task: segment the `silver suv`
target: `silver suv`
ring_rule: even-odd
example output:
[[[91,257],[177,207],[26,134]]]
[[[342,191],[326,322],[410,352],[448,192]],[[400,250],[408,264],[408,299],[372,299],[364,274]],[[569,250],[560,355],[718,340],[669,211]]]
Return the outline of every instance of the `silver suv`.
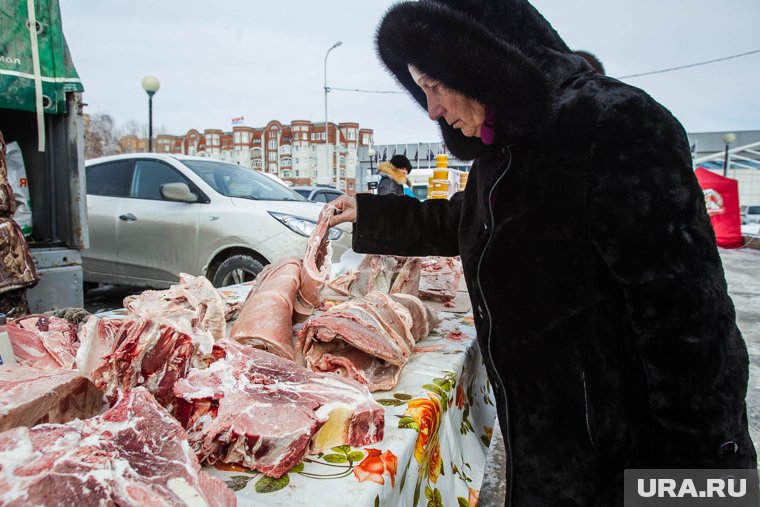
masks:
[[[742,223],[747,224],[760,223],[760,205],[748,205],[742,212]]]
[[[237,165],[206,158],[159,154],[127,154],[94,159],[86,162],[87,201],[90,247],[83,252],[84,281],[90,283],[106,283],[144,287],[166,287],[176,282],[180,272],[207,276],[216,287],[251,281],[266,264],[287,256],[303,257],[307,239],[314,227],[322,205],[310,201],[264,175]],[[351,228],[342,224],[329,232],[335,261],[351,246]]]

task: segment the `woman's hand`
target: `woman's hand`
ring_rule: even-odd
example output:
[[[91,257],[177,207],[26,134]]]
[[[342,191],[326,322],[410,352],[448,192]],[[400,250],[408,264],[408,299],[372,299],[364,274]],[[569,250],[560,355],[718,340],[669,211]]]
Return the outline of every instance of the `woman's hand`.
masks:
[[[357,214],[356,211],[356,198],[344,195],[329,203],[337,209],[336,213],[330,220],[329,226],[332,227],[341,223],[348,222],[355,222]]]

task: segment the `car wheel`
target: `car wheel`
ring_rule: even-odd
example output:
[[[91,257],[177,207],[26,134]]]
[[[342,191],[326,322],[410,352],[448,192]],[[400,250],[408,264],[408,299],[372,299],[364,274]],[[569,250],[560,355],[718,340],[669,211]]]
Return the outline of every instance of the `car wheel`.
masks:
[[[261,262],[248,255],[242,254],[237,254],[229,257],[219,264],[211,277],[210,276],[213,287],[221,287],[243,283],[251,281],[263,270],[264,266]]]

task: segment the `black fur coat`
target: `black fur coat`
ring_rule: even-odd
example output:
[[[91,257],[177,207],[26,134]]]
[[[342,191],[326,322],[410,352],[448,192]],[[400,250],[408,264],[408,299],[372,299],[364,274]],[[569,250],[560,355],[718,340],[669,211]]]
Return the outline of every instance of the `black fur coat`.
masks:
[[[508,503],[518,506],[622,504],[622,472],[629,468],[755,468],[757,458],[748,432],[745,400],[749,359],[735,317],[702,192],[693,173],[686,135],[676,119],[643,91],[594,73],[585,61],[575,56],[538,12],[524,0],[425,0],[397,4],[388,11],[377,32],[378,53],[386,66],[424,109],[427,99],[408,74],[408,62],[442,83],[490,106],[496,112],[497,138],[489,147],[439,121],[444,140],[455,156],[474,160],[466,190],[449,200],[418,201],[409,197],[358,195],[358,217],[353,238],[356,251],[404,255],[461,255],[475,314],[479,341],[495,393],[508,454]]]

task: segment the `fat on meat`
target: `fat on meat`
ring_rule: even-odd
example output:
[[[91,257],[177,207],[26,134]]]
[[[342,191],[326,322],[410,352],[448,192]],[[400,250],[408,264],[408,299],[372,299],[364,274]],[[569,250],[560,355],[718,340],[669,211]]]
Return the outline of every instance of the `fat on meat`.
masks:
[[[448,257],[428,257],[423,259],[419,290],[420,299],[444,302],[450,302],[456,297],[459,287],[461,275],[461,264],[456,258]]]
[[[396,274],[389,292],[392,294],[398,293],[411,295],[415,297],[419,297],[419,289],[421,274],[422,259],[418,257],[409,257],[399,259],[399,267]]]
[[[328,287],[337,293],[346,296],[362,297],[373,291],[388,293],[406,293],[418,297],[421,265],[421,259],[417,257],[401,257],[385,255],[376,255],[366,255],[358,266],[342,275],[330,280]]]
[[[286,359],[294,360],[295,356],[293,329],[294,307],[302,270],[302,261],[294,256],[269,265],[259,274],[241,309],[238,317],[233,323],[230,336],[238,341],[270,352]]]
[[[212,464],[220,461],[258,470],[270,477],[280,477],[301,461],[307,451],[317,452],[323,447],[340,445],[363,446],[382,440],[384,431],[384,412],[382,406],[373,400],[368,390],[357,382],[330,374],[315,373],[277,356],[232,340],[222,340],[217,345],[219,359],[204,370],[194,370],[184,379],[177,382],[174,389],[177,399],[175,415],[186,429],[192,446],[201,461]]]
[[[327,204],[323,208],[319,216],[315,229],[309,237],[300,275],[300,284],[295,303],[297,314],[304,316],[308,316],[321,305],[321,292],[324,286],[330,278],[331,268],[332,249],[328,238],[330,218],[335,214],[336,210],[334,206]]]
[[[9,322],[7,326],[8,336],[18,363],[23,365],[46,369],[75,368],[76,355],[79,344],[77,333],[77,325],[72,323],[65,319],[44,315],[33,314]]]
[[[387,390],[395,386],[404,367],[410,357],[416,340],[425,336],[430,328],[428,313],[422,311],[416,306],[412,307],[414,315],[406,306],[412,306],[411,302],[397,295],[393,296],[376,291],[360,298],[356,298],[332,307],[322,314],[314,317],[305,323],[299,333],[298,349],[300,361],[313,371],[336,373],[367,385],[371,391]],[[425,320],[415,324],[414,318]]]
[[[125,506],[153,506],[158,507],[207,505],[214,507],[227,507],[236,505],[235,494],[221,481],[209,476],[201,470],[199,463],[188,443],[185,431],[154,399],[145,389],[138,388],[127,393],[109,410],[100,416],[85,420],[77,420],[64,424],[43,424],[32,428],[18,427],[0,434],[0,504],[10,506],[114,505]]]
[[[98,413],[103,403],[103,395],[90,380],[76,370],[67,368],[49,369],[41,369],[20,365],[0,367],[0,432],[19,426],[33,426],[43,423],[64,423],[74,419],[86,419]]]
[[[166,290],[149,290],[137,295],[127,296],[124,301],[124,308],[132,315],[143,320],[152,320],[161,322],[191,336],[203,354],[209,354],[215,341],[225,337],[227,316],[234,312],[234,308],[227,304],[208,279],[202,276],[194,276],[182,273],[179,282]]]

